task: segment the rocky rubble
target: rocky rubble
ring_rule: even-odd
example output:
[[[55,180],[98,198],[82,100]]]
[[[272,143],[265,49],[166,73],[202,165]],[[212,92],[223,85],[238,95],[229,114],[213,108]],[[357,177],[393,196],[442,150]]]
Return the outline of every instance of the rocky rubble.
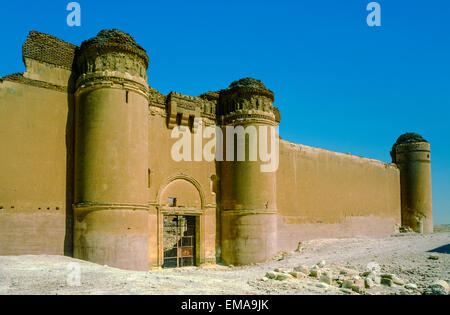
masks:
[[[420,290],[416,284],[407,281],[391,273],[382,273],[376,270],[376,268],[362,272],[351,266],[344,266],[336,263],[328,265],[323,260],[312,266],[299,265],[293,268],[277,268],[273,271],[268,271],[261,281],[286,281],[295,282],[305,285],[314,285],[318,288],[321,288],[329,290],[333,288],[338,292],[345,294],[361,294],[365,295],[380,294],[411,294],[416,295],[420,294],[429,295],[444,295],[450,293],[450,288],[446,281],[442,280],[436,281],[424,290]]]
[[[443,280],[437,280],[427,287],[423,293],[425,295],[448,295],[450,292],[450,288],[447,282]]]
[[[446,284],[437,280],[443,280],[450,284],[450,253],[447,249],[450,242],[450,232],[442,232],[429,235],[411,234],[406,233],[400,237],[374,238],[330,239],[303,241],[298,247],[298,251],[281,253],[276,259],[263,263],[245,266],[205,265],[201,267],[189,267],[177,269],[160,269],[147,272],[127,271],[94,264],[63,256],[0,256],[0,294],[19,294],[72,295],[76,294],[113,295],[134,294],[241,295],[303,295],[318,294],[322,295],[401,294],[413,295],[426,294],[443,294],[448,292]],[[67,286],[68,264],[79,264],[81,268],[81,286]],[[394,277],[385,276],[384,279],[392,280],[392,286],[381,285],[381,275],[395,275],[406,283],[403,285],[394,284]],[[262,277],[268,272],[288,274],[292,277],[282,275],[279,280]],[[319,278],[310,276],[311,269],[321,274]],[[312,268],[322,260],[326,261],[323,267]],[[327,276],[332,276],[331,285],[321,281],[328,281]],[[358,290],[354,284],[360,285]],[[429,256],[439,257],[434,259]],[[364,288],[361,281],[364,280]]]

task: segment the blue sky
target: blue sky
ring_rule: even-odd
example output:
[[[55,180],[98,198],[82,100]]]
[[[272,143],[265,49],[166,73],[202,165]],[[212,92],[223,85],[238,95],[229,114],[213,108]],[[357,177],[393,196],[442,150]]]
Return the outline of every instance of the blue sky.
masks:
[[[0,25],[2,29],[2,42],[0,76],[25,70],[21,58],[21,46],[30,30],[36,30],[54,35],[75,44],[96,35],[100,29],[118,28],[131,34],[148,52],[150,59],[149,84],[165,94],[173,90],[190,95],[198,95],[206,91],[224,89],[234,80],[249,76],[261,79],[267,87],[275,92],[276,102],[282,113],[281,136],[290,141],[390,162],[389,150],[399,135],[405,132],[418,132],[432,144],[433,203],[435,223],[450,223],[450,0],[413,1],[399,0],[379,1],[382,10],[381,27],[369,28],[366,23],[368,0],[335,0],[257,1],[244,0],[174,1],[117,1],[113,0],[79,1],[82,9],[82,27],[68,27],[66,21],[68,0],[50,1],[8,1],[3,3],[0,12]]]

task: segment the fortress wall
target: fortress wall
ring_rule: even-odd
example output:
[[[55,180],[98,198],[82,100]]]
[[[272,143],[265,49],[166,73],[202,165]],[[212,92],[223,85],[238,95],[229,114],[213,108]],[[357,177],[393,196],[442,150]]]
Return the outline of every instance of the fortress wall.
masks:
[[[396,224],[401,222],[400,176],[398,168],[392,164],[386,164],[379,161],[281,141],[280,146],[280,165],[277,174],[278,236],[278,250],[295,250],[299,241],[320,238],[337,238],[363,236],[381,237],[394,233]]]
[[[92,261],[106,259],[103,249],[116,253],[115,244],[129,252],[137,251],[126,242],[137,244],[130,235],[135,232],[123,222],[127,221],[140,232],[141,249],[148,247],[148,264],[151,268],[163,264],[163,214],[196,216],[197,264],[215,262],[217,257],[239,258],[235,262],[244,264],[254,261],[256,256],[266,251],[257,261],[265,259],[276,250],[294,250],[300,241],[309,239],[391,235],[401,222],[400,172],[396,165],[281,141],[280,146],[280,165],[277,173],[264,176],[255,168],[244,168],[245,164],[232,165],[232,169],[207,161],[175,161],[171,155],[172,146],[180,139],[171,139],[172,127],[180,121],[185,126],[194,117],[204,117],[204,123],[216,123],[214,116],[218,93],[209,94],[215,101],[186,96],[176,93],[164,96],[152,88],[149,97],[149,120],[147,125],[147,98],[140,96],[137,103],[133,102],[137,90],[147,90],[139,85],[147,80],[143,66],[147,67],[146,53],[136,44],[130,53],[130,47],[122,47],[132,62],[136,52],[146,55],[132,67],[138,80],[129,86],[119,82],[119,89],[88,91],[89,102],[82,101],[84,113],[93,114],[76,120],[81,127],[87,122],[85,130],[74,127],[74,97],[67,93],[69,82],[73,82],[72,70],[76,46],[39,32],[30,33],[23,47],[23,59],[28,72],[0,78],[0,255],[49,254],[70,256],[74,253],[72,241],[74,231],[85,238],[85,223],[89,226],[94,246],[78,246],[83,258]],[[405,152],[408,158],[402,169],[404,195],[413,194],[418,197],[411,202],[415,219],[422,203],[426,203],[428,227],[431,223],[431,187],[429,161],[429,146],[423,150],[415,150],[416,143]],[[271,107],[274,95],[259,81],[247,77],[228,91],[231,102],[222,103],[222,110],[241,111],[234,119],[241,115],[243,106],[264,106],[257,119],[279,122],[279,110]],[[74,129],[89,133],[88,140],[99,141],[104,147],[93,145],[81,137],[76,139],[88,152],[78,150],[77,171],[83,180],[77,191],[82,188],[83,195],[77,196],[78,210],[101,209],[73,225]],[[115,54],[100,58],[98,65],[108,70],[115,69],[128,81],[127,62],[116,63]],[[85,50],[89,63],[81,63],[88,84],[102,82],[99,72],[91,73],[97,53],[91,55]],[[125,38],[129,44],[136,43],[125,34],[111,30],[100,36],[101,42],[113,34],[120,43]],[[125,250],[114,261],[116,266],[134,267],[126,263],[130,257]],[[139,206],[146,210],[148,200],[150,212],[129,216],[135,209],[123,211],[120,207]],[[139,260],[139,269],[146,269],[147,253],[145,249]],[[105,165],[104,155],[117,163],[124,173],[118,173],[116,165]],[[146,153],[148,128],[148,183],[145,183],[147,162],[141,155]],[[178,199],[175,207],[168,206],[170,197]],[[134,112],[134,105],[140,105],[141,112]],[[242,83],[248,87],[238,92]],[[101,136],[102,132],[109,135],[108,140]],[[116,79],[107,82],[109,89]],[[195,141],[191,135],[192,153]],[[248,86],[253,93],[249,100]],[[135,171],[127,171],[125,164]],[[208,140],[203,139],[202,149]]]
[[[186,208],[186,215],[190,214],[191,208],[203,207],[202,211],[203,215],[197,226],[201,231],[202,247],[198,249],[197,262],[204,263],[215,262],[216,258],[216,195],[213,191],[214,187],[212,178],[216,173],[215,162],[200,161],[186,162],[187,161],[175,162],[171,156],[171,148],[178,139],[171,139],[172,130],[167,127],[166,117],[163,116],[165,111],[150,115],[149,122],[149,164],[150,174],[149,191],[150,210],[149,233],[149,264],[156,266],[162,255],[158,256],[158,242],[162,245],[162,217],[158,217],[157,205],[161,207],[167,207],[169,197],[177,198],[178,206]],[[200,195],[203,195],[203,205],[201,204]],[[192,183],[197,182],[198,188]],[[158,237],[158,223],[160,235]],[[191,139],[193,147],[193,135]]]
[[[12,79],[0,80],[0,135],[1,143],[0,168],[0,255],[45,254],[71,254],[71,226],[65,223],[71,219],[71,195],[72,179],[67,174],[67,168],[72,139],[71,114],[68,104],[68,94],[55,88],[43,88],[44,82],[35,82],[34,86],[18,75]]]

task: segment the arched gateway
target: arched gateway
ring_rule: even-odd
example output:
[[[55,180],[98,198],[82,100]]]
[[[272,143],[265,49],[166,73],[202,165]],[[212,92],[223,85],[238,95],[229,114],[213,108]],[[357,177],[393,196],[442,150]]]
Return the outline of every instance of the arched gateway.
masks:
[[[204,195],[200,184],[193,178],[183,175],[178,175],[168,179],[158,192],[158,214],[159,256],[159,265],[166,268],[194,266],[200,263],[201,259],[200,257],[203,245],[202,230]]]

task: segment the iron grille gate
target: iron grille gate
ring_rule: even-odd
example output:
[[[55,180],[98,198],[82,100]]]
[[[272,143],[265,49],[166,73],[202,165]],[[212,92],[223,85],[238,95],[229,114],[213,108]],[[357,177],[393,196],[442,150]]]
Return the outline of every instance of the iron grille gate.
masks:
[[[164,217],[164,238],[163,242],[164,254],[164,261],[163,268],[173,268],[191,266],[195,266],[195,224],[196,218],[193,216],[184,216],[168,215]]]

